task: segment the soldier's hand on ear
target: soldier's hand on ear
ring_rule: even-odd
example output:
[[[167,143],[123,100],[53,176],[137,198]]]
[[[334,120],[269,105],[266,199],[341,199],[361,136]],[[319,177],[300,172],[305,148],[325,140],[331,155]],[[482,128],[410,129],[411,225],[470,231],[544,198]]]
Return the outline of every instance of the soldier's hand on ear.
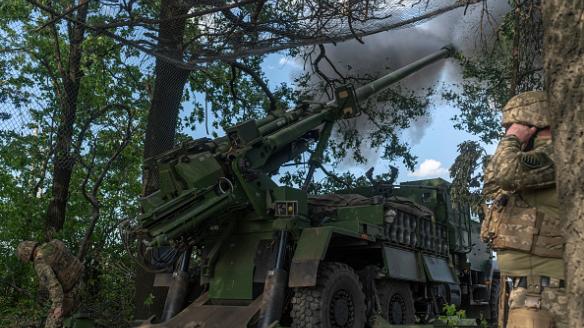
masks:
[[[56,307],[53,312],[54,317],[59,318],[63,316],[63,308],[61,307]]]
[[[507,129],[506,134],[507,136],[514,135],[519,139],[521,143],[527,143],[532,136],[536,133],[537,129],[536,127],[531,127],[524,125],[516,123],[514,123]]]

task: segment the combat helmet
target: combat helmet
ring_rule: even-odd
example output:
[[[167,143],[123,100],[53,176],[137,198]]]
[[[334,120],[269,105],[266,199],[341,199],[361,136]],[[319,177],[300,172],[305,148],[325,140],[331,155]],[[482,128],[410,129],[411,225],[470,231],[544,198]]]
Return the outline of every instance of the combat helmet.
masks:
[[[550,126],[549,110],[547,104],[547,98],[545,92],[541,91],[531,91],[527,92],[521,93],[511,98],[503,108],[503,125],[507,127],[513,123],[517,123],[530,126],[534,126],[538,128],[544,128]]]
[[[22,241],[18,246],[16,250],[17,256],[21,261],[26,262],[31,261],[34,250],[38,244],[38,242],[32,241]]]

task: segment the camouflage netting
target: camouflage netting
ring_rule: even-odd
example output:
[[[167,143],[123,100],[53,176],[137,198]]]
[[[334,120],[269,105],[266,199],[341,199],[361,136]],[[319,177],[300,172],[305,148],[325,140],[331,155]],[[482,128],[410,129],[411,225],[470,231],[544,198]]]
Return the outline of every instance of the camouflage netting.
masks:
[[[217,60],[229,61],[248,56],[264,54],[280,50],[325,43],[333,43],[366,36],[389,30],[409,27],[422,23],[442,13],[481,1],[421,0],[339,0],[329,1],[300,0],[296,1],[267,1],[257,6],[258,1],[242,1],[238,3],[256,6],[270,17],[256,17],[253,10],[237,10],[237,3],[204,10],[191,9],[182,16],[188,18],[187,29],[196,29],[203,33],[188,37],[187,44],[196,46],[185,48],[183,60],[179,61],[166,57],[163,51],[153,46],[157,41],[153,34],[140,29],[135,30],[132,36],[119,40],[156,56],[162,56],[172,62],[187,68],[192,68]],[[141,25],[141,18],[125,21],[126,26]],[[230,8],[225,11],[220,8]],[[203,15],[206,11],[211,13]]]

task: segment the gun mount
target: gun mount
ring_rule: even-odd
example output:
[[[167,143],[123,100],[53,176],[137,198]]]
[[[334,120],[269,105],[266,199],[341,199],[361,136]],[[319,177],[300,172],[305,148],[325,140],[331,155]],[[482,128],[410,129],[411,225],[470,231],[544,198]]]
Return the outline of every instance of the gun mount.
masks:
[[[348,85],[337,87],[334,100],[324,103],[302,103],[291,111],[275,110],[262,119],[243,122],[227,129],[225,136],[214,140],[200,139],[183,143],[172,150],[146,161],[144,169],[157,171],[160,190],[140,200],[144,212],[138,219],[138,230],[149,247],[169,245],[181,250],[180,259],[175,264],[160,324],[143,324],[149,327],[181,327],[185,326],[230,327],[280,327],[362,327],[379,312],[391,324],[414,323],[416,313],[435,313],[440,299],[455,304],[485,302],[485,291],[475,292],[481,282],[491,279],[493,273],[471,276],[467,267],[467,255],[470,245],[470,217],[462,215],[464,208],[454,206],[446,196],[445,181],[418,188],[414,186],[405,187],[398,196],[411,195],[410,199],[386,194],[381,185],[370,194],[358,194],[308,196],[307,189],[316,168],[321,164],[335,121],[358,116],[366,100],[396,82],[451,54],[453,49],[447,47],[358,88]],[[270,179],[285,163],[307,151],[316,142],[310,157],[307,177],[302,189],[279,186]],[[200,260],[200,282],[207,291],[184,309],[185,289],[191,290],[188,271],[191,250]],[[421,203],[434,199],[430,209]]]

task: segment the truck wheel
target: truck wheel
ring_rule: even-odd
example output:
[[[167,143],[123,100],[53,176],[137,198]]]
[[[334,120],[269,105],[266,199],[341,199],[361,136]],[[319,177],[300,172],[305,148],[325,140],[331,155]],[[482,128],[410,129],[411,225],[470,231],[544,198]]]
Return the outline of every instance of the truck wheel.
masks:
[[[407,283],[392,281],[382,281],[376,285],[377,289],[383,317],[391,324],[415,324],[415,312],[414,303],[411,291]]]
[[[316,287],[306,288],[297,288],[293,298],[291,315],[293,328],[313,327],[318,328],[363,328],[366,321],[365,297],[358,276],[347,264],[332,262],[330,263],[321,263],[319,270]]]

